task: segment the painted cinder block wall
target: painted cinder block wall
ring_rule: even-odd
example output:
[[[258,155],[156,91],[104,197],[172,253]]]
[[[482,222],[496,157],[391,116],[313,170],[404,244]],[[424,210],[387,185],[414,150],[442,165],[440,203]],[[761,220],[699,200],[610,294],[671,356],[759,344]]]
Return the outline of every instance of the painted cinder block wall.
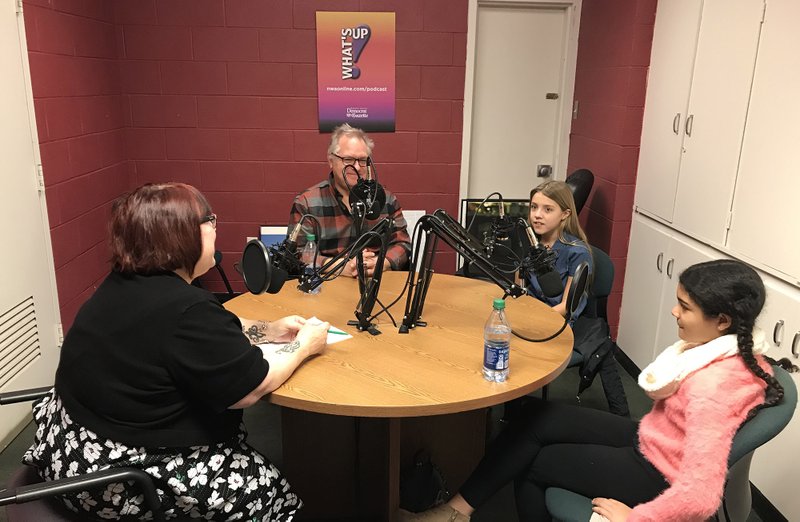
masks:
[[[220,218],[218,240],[227,275],[238,282],[233,265],[247,236],[256,235],[259,224],[284,224],[293,195],[326,176],[325,151],[329,136],[316,131],[315,11],[392,11],[396,13],[397,132],[376,134],[375,160],[381,183],[399,195],[404,208],[431,210],[441,207],[457,216],[462,130],[467,20],[467,0],[26,0],[24,5],[37,124],[39,131],[62,319],[65,328],[108,270],[105,237],[108,209],[114,198],[143,182],[174,180],[196,184],[209,198]],[[621,289],[641,120],[641,112],[655,1],[619,0],[612,3],[587,0],[583,6],[576,87],[581,110],[573,124],[569,169],[585,167],[596,171],[596,188],[583,217],[592,241],[610,251],[618,269],[616,295]],[[437,269],[451,271],[455,255],[447,249],[437,256]],[[223,289],[213,270],[206,279],[210,289]],[[616,313],[618,296],[609,309]]]
[[[568,165],[569,172],[579,168],[590,168],[596,176],[593,190],[582,212],[581,221],[591,242],[609,253],[615,267],[615,281],[608,303],[609,322],[615,339],[619,321],[619,315],[630,232],[647,77],[656,11],[656,0],[583,0],[576,73],[575,98],[578,102],[578,113],[572,124]]]

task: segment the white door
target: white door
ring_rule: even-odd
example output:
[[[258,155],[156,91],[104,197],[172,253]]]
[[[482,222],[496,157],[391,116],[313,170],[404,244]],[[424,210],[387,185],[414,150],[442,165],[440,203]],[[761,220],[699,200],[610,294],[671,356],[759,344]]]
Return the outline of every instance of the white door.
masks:
[[[727,246],[738,256],[754,261],[796,284],[800,279],[800,244],[796,227],[800,221],[800,206],[798,202],[800,187],[798,146],[800,142],[800,104],[797,98],[800,81],[800,36],[795,23],[800,19],[800,2],[793,0],[782,0],[768,2],[759,48],[751,99],[748,113],[733,207],[733,219]]]
[[[550,165],[554,177],[564,180],[568,153],[568,135],[570,128],[580,3],[576,0],[573,5],[519,2],[497,2],[479,1],[471,3],[477,13],[471,13],[465,98],[465,123],[462,159],[462,197],[483,198],[497,190],[506,198],[527,198],[531,189],[543,180],[536,175],[538,165]]]
[[[658,324],[662,318],[660,312],[669,245],[671,238],[648,220],[635,213],[632,223],[621,308],[620,324],[617,343],[626,355],[641,369],[654,360]]]
[[[717,246],[724,246],[727,232],[726,225],[731,207],[754,70],[764,4],[759,0],[705,0],[693,76],[687,122],[684,126],[684,155],[681,162],[673,224],[678,228],[696,238]]]
[[[688,103],[702,8],[702,0],[672,0],[658,2],[651,54],[636,187],[636,205],[665,220],[672,221],[675,196],[682,153],[682,145]]]
[[[34,114],[22,17],[15,10],[16,2],[0,2],[0,73],[3,79],[0,85],[0,154],[3,159],[2,190],[0,194],[0,222],[3,226],[3,253],[0,257],[0,367],[0,391],[9,391],[52,384],[58,359],[57,330],[58,317],[55,278],[43,190],[39,190],[37,174],[38,143],[36,139]],[[30,403],[3,407],[0,417],[0,446],[4,446],[19,427],[31,408]]]

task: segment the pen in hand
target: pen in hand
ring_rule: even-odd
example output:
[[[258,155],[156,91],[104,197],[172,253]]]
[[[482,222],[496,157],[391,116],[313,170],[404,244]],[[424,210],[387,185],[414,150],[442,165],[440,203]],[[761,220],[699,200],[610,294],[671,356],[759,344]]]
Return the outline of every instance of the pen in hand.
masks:
[[[343,335],[349,335],[347,332],[329,329],[327,332],[332,334]]]

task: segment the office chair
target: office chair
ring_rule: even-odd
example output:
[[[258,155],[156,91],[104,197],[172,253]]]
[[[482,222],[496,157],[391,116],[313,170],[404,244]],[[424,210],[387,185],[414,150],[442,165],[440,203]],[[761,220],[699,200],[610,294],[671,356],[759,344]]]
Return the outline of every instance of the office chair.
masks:
[[[589,169],[578,169],[569,175],[565,180],[572,190],[577,212],[579,214],[584,205],[587,200],[592,188],[594,180],[594,175]]]
[[[745,522],[751,510],[751,494],[749,478],[750,465],[756,449],[770,440],[783,430],[792,418],[797,402],[797,388],[790,374],[781,367],[773,366],[774,374],[784,389],[784,399],[777,405],[759,410],[755,417],[742,425],[734,437],[728,461],[728,472],[721,504],[716,515],[716,520],[723,522]],[[563,522],[586,522],[591,516],[591,499],[581,495],[564,489],[552,487],[546,490],[545,495],[547,510],[555,520]]]
[[[147,473],[137,468],[111,468],[79,476],[43,481],[34,467],[22,464],[13,474],[8,481],[5,489],[0,490],[0,506],[5,506],[8,522],[27,522],[34,521],[63,522],[74,521],[78,515],[70,510],[54,497],[64,494],[102,487],[112,483],[133,482],[141,491],[144,497],[144,504],[153,514],[153,520],[160,521],[165,520],[160,507],[160,503],[155,487]],[[36,400],[48,394],[52,388],[47,387],[0,394],[0,405]]]
[[[616,346],[608,335],[609,331],[607,320],[607,299],[612,290],[615,272],[613,264],[608,254],[595,246],[591,246],[594,265],[593,279],[588,292],[587,303],[582,315],[578,320],[581,324],[576,323],[573,327],[576,334],[576,345],[566,368],[581,367],[581,379],[576,396],[580,401],[580,394],[591,385],[596,375],[600,374],[610,413],[627,416],[629,412],[626,395],[613,358]],[[577,332],[587,324],[590,332],[581,339]],[[542,398],[546,400],[548,395],[548,385],[542,387]]]

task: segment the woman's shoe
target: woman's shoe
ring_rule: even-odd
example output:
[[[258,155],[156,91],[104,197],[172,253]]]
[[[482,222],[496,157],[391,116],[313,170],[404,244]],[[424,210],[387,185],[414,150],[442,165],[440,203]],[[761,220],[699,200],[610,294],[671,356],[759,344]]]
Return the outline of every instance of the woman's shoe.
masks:
[[[399,522],[469,522],[470,517],[459,512],[446,504],[441,505],[430,509],[420,513],[412,513],[401,509],[398,518]]]

